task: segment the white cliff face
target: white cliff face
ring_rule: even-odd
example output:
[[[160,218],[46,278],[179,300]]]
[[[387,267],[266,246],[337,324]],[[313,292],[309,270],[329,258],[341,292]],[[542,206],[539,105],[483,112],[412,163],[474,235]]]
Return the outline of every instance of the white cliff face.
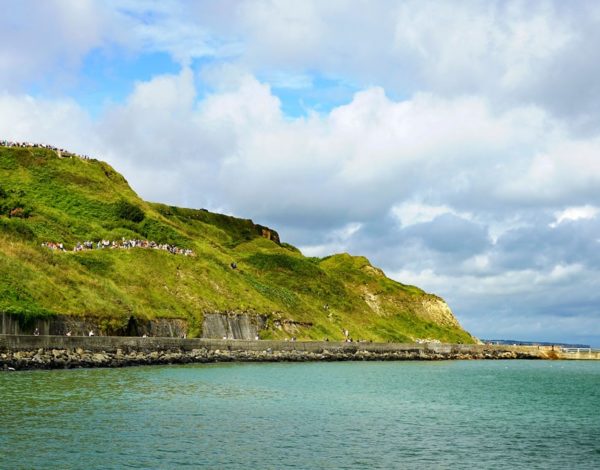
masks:
[[[401,309],[407,309],[421,318],[441,325],[458,328],[462,328],[447,303],[442,299],[433,295],[425,294],[420,298],[413,300],[403,300],[399,302],[395,301],[388,296],[382,296],[370,290],[365,285],[358,288],[361,292],[361,297],[375,314],[385,316],[395,313],[395,308],[389,308],[390,303]]]
[[[417,313],[423,318],[432,321],[441,325],[449,326],[459,328],[461,327],[458,321],[445,301],[439,298],[433,297],[426,297],[421,300],[421,311]]]

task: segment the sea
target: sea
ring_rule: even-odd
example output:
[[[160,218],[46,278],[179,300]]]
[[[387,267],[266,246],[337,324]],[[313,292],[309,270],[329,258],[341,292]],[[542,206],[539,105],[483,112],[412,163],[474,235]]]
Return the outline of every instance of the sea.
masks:
[[[0,372],[0,469],[167,469],[190,468],[229,469],[463,469],[600,469],[600,361],[508,361],[248,363],[15,372]]]

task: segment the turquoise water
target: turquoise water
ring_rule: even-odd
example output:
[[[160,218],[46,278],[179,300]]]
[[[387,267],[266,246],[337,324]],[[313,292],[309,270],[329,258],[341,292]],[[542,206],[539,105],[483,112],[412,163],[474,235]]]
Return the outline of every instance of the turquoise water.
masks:
[[[112,369],[0,373],[0,468],[260,468],[556,468],[600,468],[600,362],[532,361],[450,361],[446,362],[407,362],[197,365]]]

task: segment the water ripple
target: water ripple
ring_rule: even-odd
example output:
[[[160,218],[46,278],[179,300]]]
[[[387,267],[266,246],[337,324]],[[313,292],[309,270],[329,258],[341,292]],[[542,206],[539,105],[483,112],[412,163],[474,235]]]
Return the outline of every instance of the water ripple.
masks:
[[[600,362],[459,361],[431,363],[402,362],[386,363],[234,364],[8,373],[0,374],[0,468],[10,468],[337,468],[600,468]]]

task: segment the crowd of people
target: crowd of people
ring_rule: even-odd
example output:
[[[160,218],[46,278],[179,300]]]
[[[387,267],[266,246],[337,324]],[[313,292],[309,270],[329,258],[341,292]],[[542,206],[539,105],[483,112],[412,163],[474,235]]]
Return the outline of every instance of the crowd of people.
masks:
[[[121,242],[106,240],[105,239],[95,242],[91,241],[77,242],[73,249],[74,252],[98,249],[129,249],[133,248],[152,249],[166,251],[175,255],[194,256],[193,250],[189,249],[180,248],[176,246],[168,244],[160,244],[153,241],[133,239],[128,239],[122,238]],[[63,243],[45,242],[41,246],[56,251],[67,251]]]
[[[86,155],[82,155],[57,147],[47,144],[43,144],[27,142],[21,142],[11,141],[4,139],[0,139],[0,146],[5,147],[32,148],[40,148],[52,150],[57,152],[59,156],[68,157],[78,157],[87,160],[91,159]]]
[[[63,243],[48,242],[44,242],[40,245],[42,245],[42,247],[47,248],[54,251],[66,251],[66,250]]]

